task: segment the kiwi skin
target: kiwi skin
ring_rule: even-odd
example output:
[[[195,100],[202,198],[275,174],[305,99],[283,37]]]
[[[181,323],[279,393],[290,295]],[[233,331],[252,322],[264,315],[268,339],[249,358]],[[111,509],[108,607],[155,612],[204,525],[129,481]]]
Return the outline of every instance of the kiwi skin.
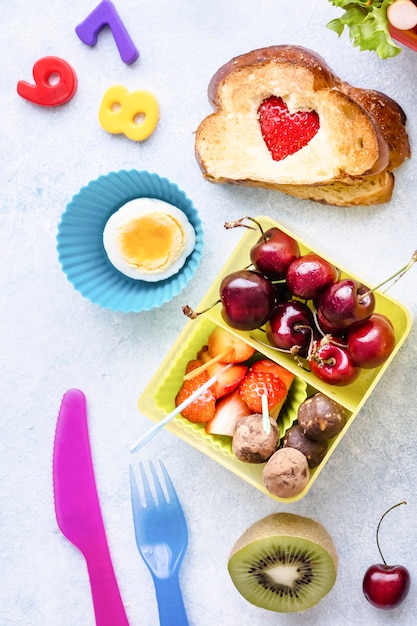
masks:
[[[278,612],[296,612],[308,610],[317,604],[332,588],[336,580],[338,567],[338,555],[331,536],[323,526],[315,520],[292,513],[280,512],[261,519],[250,526],[236,542],[231,551],[228,563],[229,574],[238,591],[250,602],[262,608]],[[293,559],[302,558],[308,571],[306,579],[297,590],[292,590],[285,584],[278,584],[268,579],[267,587],[263,585],[257,573],[262,567],[266,573],[268,569],[280,568],[282,564],[274,555],[277,545],[291,562],[292,569],[295,564]],[[273,589],[275,583],[277,588]]]

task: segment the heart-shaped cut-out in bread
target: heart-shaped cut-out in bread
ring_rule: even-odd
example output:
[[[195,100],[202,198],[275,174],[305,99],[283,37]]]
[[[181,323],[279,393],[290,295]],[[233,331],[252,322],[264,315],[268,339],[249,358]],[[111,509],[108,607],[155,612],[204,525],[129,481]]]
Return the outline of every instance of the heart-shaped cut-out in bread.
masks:
[[[258,110],[258,115],[262,136],[269,151],[272,157],[275,161],[279,161],[296,152],[306,146],[319,130],[320,124],[319,116],[316,111],[301,110],[291,113],[286,104],[281,97],[271,96],[262,102]]]
[[[274,188],[305,185],[314,186],[343,181],[351,187],[353,179],[385,172],[392,167],[391,157],[400,148],[402,162],[409,154],[409,145],[404,125],[405,117],[396,103],[391,107],[389,98],[380,93],[352,87],[334,75],[322,58],[311,51],[298,46],[272,46],[247,53],[232,59],[218,70],[211,79],[208,90],[209,98],[216,111],[204,118],[196,130],[195,141],[196,157],[206,179],[216,182],[228,182]],[[301,111],[315,111],[319,118],[319,128],[306,144],[279,160],[273,159],[262,135],[258,112],[260,105],[272,96],[282,99],[291,114]]]

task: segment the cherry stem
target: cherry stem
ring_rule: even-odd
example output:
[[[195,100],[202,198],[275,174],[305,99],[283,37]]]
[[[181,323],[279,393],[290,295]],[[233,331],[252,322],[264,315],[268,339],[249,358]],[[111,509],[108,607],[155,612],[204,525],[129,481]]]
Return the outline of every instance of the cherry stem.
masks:
[[[342,345],[334,342],[333,337],[329,334],[324,334],[320,340],[321,341],[313,341],[311,348],[309,351],[307,359],[310,361],[315,361],[321,369],[324,365],[328,365],[332,367],[336,366],[336,360],[333,356],[326,359],[322,359],[318,353],[319,349],[324,346],[329,344],[338,345]]]
[[[328,343],[331,343],[339,347],[346,348],[347,345],[346,342],[340,342],[338,341],[328,333],[325,333],[322,328],[321,329],[318,319],[317,312],[318,311],[314,310],[312,312],[316,327],[323,339],[325,338],[329,338]]]
[[[280,348],[269,343],[264,342],[254,336],[251,336],[251,339],[266,347],[276,351],[284,353],[289,354],[294,358],[295,363],[306,371],[311,371],[306,368],[304,364],[298,356],[298,352],[302,349],[300,345],[295,345],[288,349]],[[263,331],[263,329],[258,329]]]
[[[212,309],[215,306],[221,302],[221,300],[218,300],[205,309],[201,311],[195,311],[188,305],[183,305],[182,310],[185,316],[186,316],[190,319],[195,319],[200,315],[205,313]]]
[[[252,226],[245,224],[245,220],[249,220],[253,222],[259,229],[263,238],[264,234],[264,231],[261,224],[255,219],[249,216],[244,216],[238,220],[227,222],[225,222],[224,227],[227,229],[233,229],[231,228],[241,227],[253,230],[255,230]]]
[[[374,292],[393,280],[392,284],[385,290],[386,292],[389,287],[392,287],[397,281],[401,279],[404,275],[412,266],[417,260],[417,250],[416,250],[407,264],[401,269],[388,278],[383,281],[378,285],[368,290],[368,291],[361,295],[359,299],[362,300],[366,298]]]
[[[310,357],[314,350],[315,343],[314,336],[314,332],[312,328],[308,325],[299,323],[295,323],[297,324],[294,324],[293,329],[298,332],[306,329],[310,331],[310,339],[308,348],[307,353],[307,360],[310,360]]]
[[[405,500],[394,505],[387,510],[381,517],[377,527],[376,534],[376,541],[379,553],[383,562],[385,567],[387,567],[387,564],[381,550],[379,542],[379,531],[382,521],[389,512],[395,508],[407,503]]]
[[[320,364],[318,364],[322,367],[324,365],[328,365],[332,367],[334,367],[336,364],[336,359],[333,357],[331,357],[327,359],[320,359],[321,366]]]

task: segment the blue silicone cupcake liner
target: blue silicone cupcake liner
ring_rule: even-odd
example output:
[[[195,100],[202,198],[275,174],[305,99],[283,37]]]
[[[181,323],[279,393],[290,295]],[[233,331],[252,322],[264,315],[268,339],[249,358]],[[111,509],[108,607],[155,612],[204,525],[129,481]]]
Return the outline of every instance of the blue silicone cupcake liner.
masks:
[[[115,311],[130,312],[148,311],[170,301],[174,297],[187,285],[193,276],[200,262],[203,246],[203,234],[201,221],[197,211],[192,202],[178,186],[167,179],[146,171],[123,170],[104,175],[90,182],[77,193],[66,207],[58,227],[57,242],[58,257],[64,272],[68,279],[81,294],[92,302]],[[153,283],[132,279],[119,272],[109,261],[103,246],[103,230],[108,218],[126,202],[141,197],[156,198],[168,202],[184,212],[196,232],[196,243],[194,249],[179,272],[168,279]]]

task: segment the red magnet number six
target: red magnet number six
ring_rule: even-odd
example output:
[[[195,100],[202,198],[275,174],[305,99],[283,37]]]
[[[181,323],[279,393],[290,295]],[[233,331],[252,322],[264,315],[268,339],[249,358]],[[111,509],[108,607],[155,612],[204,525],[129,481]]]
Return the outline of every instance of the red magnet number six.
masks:
[[[17,85],[17,91],[20,96],[38,105],[49,107],[62,105],[69,101],[73,96],[77,88],[77,78],[74,70],[66,61],[60,58],[51,56],[39,59],[33,66],[33,77],[36,84],[32,84],[25,81],[19,81]]]

